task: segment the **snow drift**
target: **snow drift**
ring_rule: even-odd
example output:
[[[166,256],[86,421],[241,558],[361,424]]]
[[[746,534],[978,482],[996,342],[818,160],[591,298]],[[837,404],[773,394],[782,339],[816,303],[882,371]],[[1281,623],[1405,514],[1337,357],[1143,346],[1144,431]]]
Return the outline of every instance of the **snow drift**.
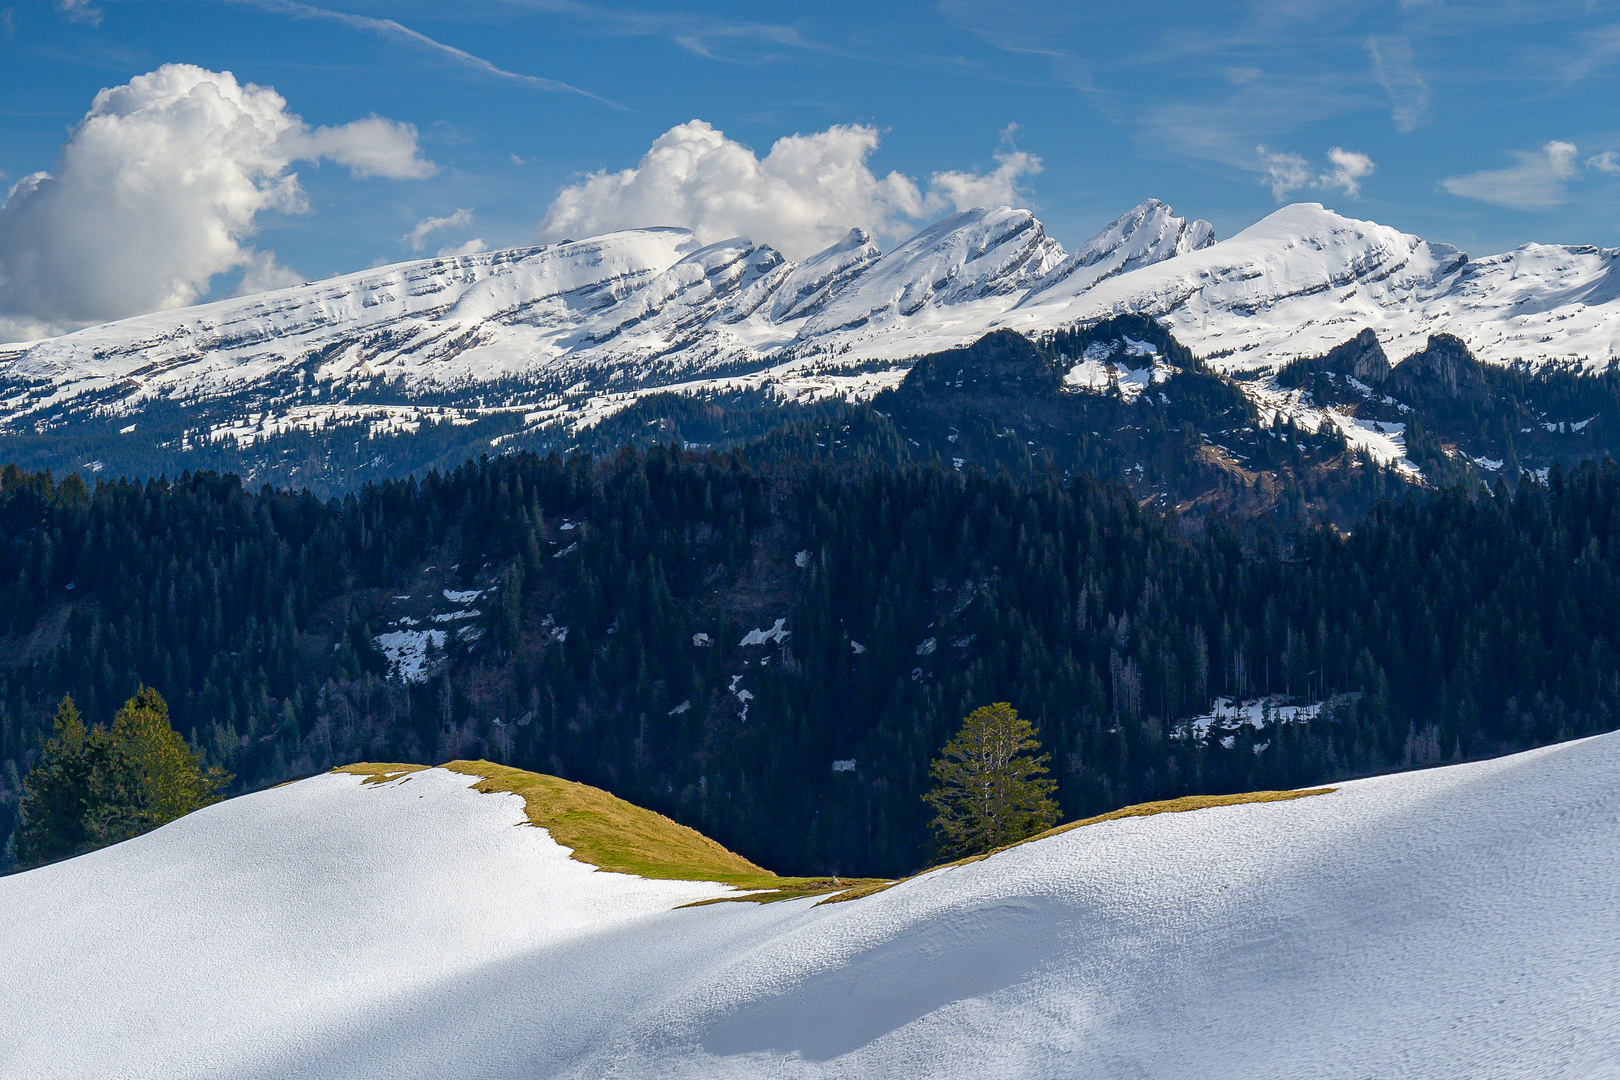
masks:
[[[0,1074],[31,1077],[696,1076],[1604,1077],[1620,1071],[1620,785],[1620,733],[1485,762],[1345,783],[1326,796],[1101,822],[920,877],[859,901],[678,906],[725,892],[720,886],[606,874],[574,861],[542,829],[528,828],[517,796],[469,792],[472,778],[434,769],[378,786],[336,773],[228,801],[123,845],[0,881],[0,942],[11,991],[0,1000]]]

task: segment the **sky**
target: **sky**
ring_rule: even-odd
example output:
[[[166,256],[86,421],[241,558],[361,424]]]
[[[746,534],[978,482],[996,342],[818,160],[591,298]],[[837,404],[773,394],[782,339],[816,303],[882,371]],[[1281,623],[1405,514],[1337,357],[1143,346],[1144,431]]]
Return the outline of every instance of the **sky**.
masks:
[[[708,241],[743,234],[801,258],[862,225],[888,247],[956,208],[1005,202],[1028,207],[1070,248],[1142,199],[1155,196],[1228,237],[1289,201],[1313,201],[1485,256],[1530,241],[1620,247],[1620,2],[1438,2],[1086,3],[1052,0],[944,0],[934,3],[592,3],[587,0],[460,0],[456,3],[270,0],[0,0],[0,262],[0,340],[34,337],[113,318],[448,252],[519,246],[649,224],[686,226]]]

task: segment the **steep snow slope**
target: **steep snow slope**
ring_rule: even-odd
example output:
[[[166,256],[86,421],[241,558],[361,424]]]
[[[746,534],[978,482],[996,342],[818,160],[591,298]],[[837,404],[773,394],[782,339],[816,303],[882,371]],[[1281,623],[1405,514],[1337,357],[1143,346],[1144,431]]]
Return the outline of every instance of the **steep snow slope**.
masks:
[[[0,944],[11,992],[0,998],[0,1072],[8,1076],[843,1077],[1608,1077],[1620,1070],[1620,786],[1620,733],[1481,763],[1346,783],[1327,796],[1098,823],[913,880],[861,901],[674,906],[718,889],[590,872],[521,820],[515,797],[468,793],[466,779],[436,770],[365,789],[355,777],[325,776],[224,803],[117,848],[0,881]]]
[[[681,229],[640,230],[544,247],[410,263],[247,298],[125,320],[42,342],[0,348],[0,430],[58,425],[69,416],[134,417],[156,400],[187,404],[200,414],[195,436],[263,429],[276,419],[309,424],[368,408],[396,411],[427,399],[466,412],[504,408],[535,410],[537,419],[599,409],[604,396],[747,375],[800,392],[870,393],[872,364],[841,364],[836,360],[864,342],[872,346],[859,359],[881,354],[899,378],[908,358],[940,341],[970,337],[1061,262],[1065,254],[1027,211],[1002,208],[961,212],[938,223],[885,256],[860,229],[799,265],[741,237],[702,248]]]
[[[1295,204],[1281,209],[1228,240],[1097,283],[1063,283],[1033,295],[1002,323],[1027,332],[1129,312],[1160,318],[1189,347],[1224,368],[1251,368],[1324,353],[1369,326],[1396,361],[1422,348],[1429,334],[1442,331],[1459,336],[1480,359],[1493,362],[1579,361],[1599,366],[1620,355],[1620,249],[1528,245],[1508,254],[1475,261],[1448,245],[1431,243],[1375,223],[1346,218],[1315,204]]]
[[[421,369],[440,375],[448,363],[463,375],[467,369],[453,360],[469,346],[464,334],[489,324],[521,326],[532,331],[577,332],[577,323],[653,282],[699,247],[685,230],[659,229],[616,234],[576,243],[435,259],[353,274],[313,284],[106,324],[18,349],[0,349],[0,378],[28,389],[22,399],[7,400],[8,412],[36,410],[81,395],[100,401],[134,404],[147,397],[207,398],[258,386],[279,373],[306,368],[317,382],[352,376],[388,378]],[[521,366],[510,353],[483,357],[478,377],[491,380]]]
[[[1126,311],[1151,316],[1170,324],[1177,338],[1200,354],[1236,353],[1222,362],[1248,365],[1298,355],[1319,355],[1369,324],[1380,330],[1393,314],[1441,293],[1467,258],[1454,248],[1427,243],[1388,227],[1340,217],[1316,204],[1292,204],[1227,240],[1178,258],[1085,288],[1057,287],[1035,297],[1019,313],[1017,325],[1029,327],[1086,320]]]
[[[1213,227],[1204,220],[1189,221],[1174,216],[1172,209],[1156,199],[1148,199],[1112,222],[1090,238],[1033,286],[1021,303],[1030,303],[1031,299],[1062,283],[1066,294],[1075,295],[1108,278],[1210,246],[1216,242]]]

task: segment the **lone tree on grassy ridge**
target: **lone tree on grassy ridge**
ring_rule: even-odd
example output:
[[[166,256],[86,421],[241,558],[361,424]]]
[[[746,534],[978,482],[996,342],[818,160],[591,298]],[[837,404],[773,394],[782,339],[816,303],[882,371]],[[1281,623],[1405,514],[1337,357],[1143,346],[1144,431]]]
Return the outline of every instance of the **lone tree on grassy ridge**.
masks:
[[[166,703],[154,689],[142,687],[119,711],[110,730],[100,725],[87,729],[70,697],[64,697],[57,710],[51,736],[40,759],[26,777],[15,838],[15,858],[24,869],[63,859],[142,834],[217,800],[230,777],[217,767],[202,769],[199,755],[170,727]]]
[[[1021,840],[1051,827],[1058,819],[1058,807],[1051,797],[1057,782],[1047,777],[1048,753],[1043,755],[1033,727],[1006,702],[978,708],[964,720],[962,728],[929,767],[936,786],[923,799],[937,814],[931,825],[939,848],[944,854],[978,854]]]

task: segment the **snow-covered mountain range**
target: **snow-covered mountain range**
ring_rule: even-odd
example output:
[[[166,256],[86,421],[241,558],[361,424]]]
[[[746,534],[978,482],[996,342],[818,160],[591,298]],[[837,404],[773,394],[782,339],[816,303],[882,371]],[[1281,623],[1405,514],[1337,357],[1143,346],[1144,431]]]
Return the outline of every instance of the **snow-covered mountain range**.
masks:
[[[1620,249],[1535,245],[1483,259],[1311,204],[1289,205],[1228,240],[1216,242],[1212,227],[1149,199],[1067,254],[1029,211],[1003,207],[954,213],[886,254],[860,229],[799,264],[742,237],[703,247],[683,229],[645,229],[550,245],[406,263],[254,296],[141,316],[47,340],[0,347],[0,432],[42,431],[88,416],[135,426],[155,404],[179,406],[197,419],[187,439],[252,438],[274,430],[364,418],[382,430],[414,425],[429,407],[452,417],[520,411],[530,424],[596,418],[651,390],[758,385],[796,397],[865,396],[898,382],[914,357],[968,343],[999,327],[1037,334],[1126,312],[1154,316],[1218,369],[1249,370],[1327,351],[1370,327],[1393,360],[1416,352],[1431,332],[1451,332],[1486,362],[1602,366],[1620,354]]]
[[[575,860],[545,829],[528,827],[521,796],[470,790],[477,777],[435,768],[379,784],[331,773],[233,799],[108,849],[0,880],[0,954],[7,958],[8,993],[0,996],[0,1074],[27,1078],[515,1077],[1245,1077],[1603,1078],[1620,1066],[1620,867],[1615,857],[1620,734],[1608,734],[1488,761],[1359,780],[1304,798],[1095,822],[852,900],[683,905],[727,894],[725,885],[614,874]]]

